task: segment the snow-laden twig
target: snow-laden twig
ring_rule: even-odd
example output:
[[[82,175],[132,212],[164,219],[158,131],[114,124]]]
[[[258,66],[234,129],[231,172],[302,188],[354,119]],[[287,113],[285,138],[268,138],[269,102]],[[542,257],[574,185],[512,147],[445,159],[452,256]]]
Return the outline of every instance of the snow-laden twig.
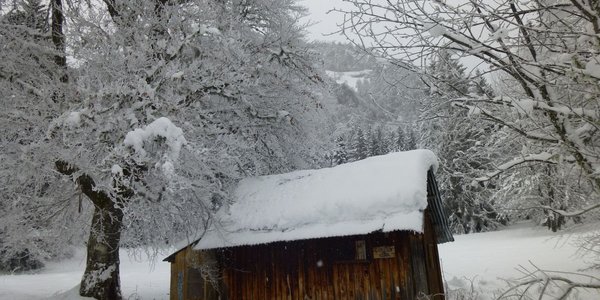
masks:
[[[540,101],[524,98],[526,99],[509,99],[505,97],[497,97],[492,99],[488,98],[469,98],[463,97],[455,99],[455,101],[465,103],[479,103],[477,102],[501,105],[508,107],[515,107],[517,102],[520,105],[526,104],[533,109],[544,111],[551,111],[569,117],[582,117],[591,122],[596,123],[600,123],[600,112],[595,109],[588,109],[581,107],[570,107],[565,105],[555,104],[551,106],[547,103]]]
[[[553,299],[569,299],[575,290],[585,290],[592,293],[597,293],[600,297],[600,278],[595,277],[587,274],[547,270],[541,269],[531,262],[532,268],[528,268],[521,266],[521,270],[524,274],[523,277],[514,281],[509,281],[510,287],[497,297],[498,300],[505,299],[543,299],[547,296]]]
[[[528,155],[521,158],[516,158],[497,167],[496,171],[489,173],[484,176],[474,179],[480,181],[487,181],[495,177],[504,172],[522,164],[534,162],[539,162],[552,164],[556,164],[555,155],[545,152],[540,153]]]
[[[499,117],[491,111],[481,107],[469,105],[461,102],[453,102],[454,106],[468,110],[472,114],[479,114],[483,116],[487,119],[492,121],[503,125],[507,127],[521,135],[529,139],[543,142],[547,142],[555,144],[558,143],[558,139],[546,134],[540,134],[533,132],[528,131],[517,124],[513,122],[510,122]]]
[[[560,209],[554,208],[550,206],[545,205],[529,207],[525,209],[542,209],[552,211],[557,214],[566,217],[576,217],[584,214],[590,211],[600,208],[600,203],[596,203],[577,210],[575,211],[570,211],[570,212]]]

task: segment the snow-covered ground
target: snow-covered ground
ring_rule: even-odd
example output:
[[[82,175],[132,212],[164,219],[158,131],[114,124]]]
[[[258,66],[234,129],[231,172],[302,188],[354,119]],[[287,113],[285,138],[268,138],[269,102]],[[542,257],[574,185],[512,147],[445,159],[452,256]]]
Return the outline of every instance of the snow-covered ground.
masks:
[[[85,252],[83,249],[76,252],[72,259],[56,263],[47,263],[45,268],[37,274],[17,275],[0,275],[0,300],[30,300],[37,299],[68,300],[80,298],[72,296],[76,294],[72,289],[77,286],[85,268]],[[168,299],[170,274],[170,267],[168,263],[162,261],[163,256],[148,260],[148,256],[142,253],[135,256],[129,256],[127,251],[121,250],[121,283],[124,299]]]
[[[372,70],[364,70],[362,71],[336,72],[334,71],[326,71],[327,75],[334,79],[338,84],[346,84],[357,92],[357,85],[359,81],[365,80],[365,78]]]
[[[590,230],[582,230],[567,235],[557,234],[540,227],[532,228],[530,224],[518,224],[501,231],[468,235],[455,236],[457,242],[440,245],[440,252],[445,279],[451,289],[463,288],[468,291],[471,280],[476,284],[476,293],[480,294],[480,299],[490,299],[498,289],[505,287],[504,279],[522,277],[519,266],[530,267],[532,263],[541,268],[546,269],[576,272],[589,266],[585,258],[574,255],[576,248],[573,243],[580,234],[584,234]],[[19,275],[0,275],[0,299],[13,299],[17,300],[42,299],[50,297],[54,299],[70,299],[68,291],[78,284],[85,265],[84,251],[79,251],[72,259],[58,263],[48,263],[45,269],[35,274]],[[169,281],[169,264],[161,261],[162,257],[157,258],[153,267],[149,264],[149,260],[144,254],[133,259],[123,250],[121,268],[122,286],[125,299],[168,299]],[[577,299],[600,299],[600,294],[578,294]],[[600,271],[594,271],[592,275],[600,276]],[[65,293],[60,298],[56,294]]]
[[[478,299],[493,299],[500,289],[505,290],[507,285],[505,280],[523,278],[523,267],[531,271],[537,267],[545,270],[571,272],[580,272],[590,266],[591,257],[585,257],[576,254],[578,248],[575,244],[581,235],[589,234],[593,229],[598,230],[599,226],[588,226],[576,229],[555,233],[541,226],[533,227],[531,223],[520,223],[501,231],[464,235],[455,235],[455,242],[441,245],[439,248],[445,280],[450,290],[455,289],[471,290],[471,281],[475,284],[475,292],[479,295]],[[600,290],[595,293],[580,293],[574,299],[582,299],[596,300],[600,299]],[[600,278],[600,270],[594,270],[585,273]]]

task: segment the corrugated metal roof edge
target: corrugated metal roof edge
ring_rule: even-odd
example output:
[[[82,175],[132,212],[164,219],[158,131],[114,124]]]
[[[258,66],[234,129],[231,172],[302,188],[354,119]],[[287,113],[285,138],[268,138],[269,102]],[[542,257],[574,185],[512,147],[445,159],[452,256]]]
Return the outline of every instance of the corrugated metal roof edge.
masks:
[[[176,255],[189,247],[193,247],[199,242],[201,238],[199,238],[194,241],[190,243],[184,247],[180,249],[179,249],[165,258],[164,257],[163,261],[172,263],[174,260]]]
[[[453,242],[454,240],[453,236],[448,224],[448,220],[443,207],[443,203],[440,194],[435,176],[432,169],[430,169],[427,174],[428,207],[431,212],[432,222],[434,226],[435,231],[438,244],[449,242]]]

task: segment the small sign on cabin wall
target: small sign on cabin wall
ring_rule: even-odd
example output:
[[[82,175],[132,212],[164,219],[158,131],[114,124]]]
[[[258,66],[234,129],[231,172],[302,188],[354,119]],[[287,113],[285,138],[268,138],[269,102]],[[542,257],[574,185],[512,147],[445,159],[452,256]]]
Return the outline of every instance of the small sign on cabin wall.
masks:
[[[395,256],[395,247],[393,246],[382,246],[378,247],[374,247],[373,250],[373,258],[377,259],[382,258],[394,258]]]

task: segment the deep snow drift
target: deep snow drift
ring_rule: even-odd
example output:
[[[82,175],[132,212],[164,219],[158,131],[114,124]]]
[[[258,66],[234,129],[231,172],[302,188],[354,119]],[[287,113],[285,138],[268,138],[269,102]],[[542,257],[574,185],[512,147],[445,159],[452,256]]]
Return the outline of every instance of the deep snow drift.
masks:
[[[456,242],[440,245],[440,252],[445,279],[452,291],[461,288],[469,290],[470,280],[474,281],[478,299],[491,299],[497,290],[505,287],[503,279],[521,277],[522,273],[518,270],[519,265],[529,267],[531,262],[543,269],[570,271],[578,271],[589,266],[588,259],[574,255],[576,248],[573,244],[577,236],[590,232],[589,225],[587,230],[581,229],[573,233],[558,234],[541,227],[532,228],[532,224],[517,224],[501,231],[466,235],[455,235]],[[77,299],[75,291],[67,292],[77,285],[83,273],[85,261],[83,249],[72,259],[58,263],[48,263],[45,269],[36,274],[20,275],[0,275],[0,299],[8,299],[22,300],[51,298],[52,299]],[[156,257],[154,269],[150,266],[148,256],[142,255],[136,258],[130,258],[124,250],[122,254],[121,270],[123,294],[125,299],[168,299],[170,270],[168,263],[162,262],[162,257]],[[578,295],[576,299],[600,299],[600,294],[583,293]],[[589,274],[600,276],[600,271],[596,270]]]

